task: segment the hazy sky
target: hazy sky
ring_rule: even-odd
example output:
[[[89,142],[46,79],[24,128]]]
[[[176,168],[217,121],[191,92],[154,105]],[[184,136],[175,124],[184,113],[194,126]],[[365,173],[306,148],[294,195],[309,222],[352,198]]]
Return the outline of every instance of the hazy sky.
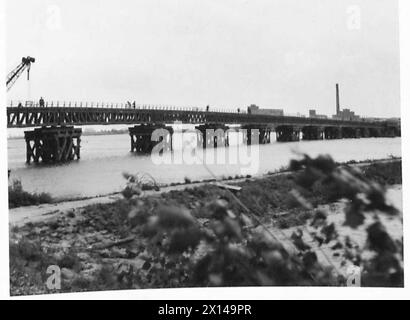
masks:
[[[230,108],[247,106],[252,103],[269,108],[284,108],[286,113],[308,113],[308,108],[316,108],[319,113],[333,114],[335,107],[335,83],[340,82],[342,107],[351,108],[361,115],[376,116],[396,116],[400,115],[398,20],[397,1],[387,0],[139,0],[89,0],[85,1],[9,0],[7,4],[7,67],[9,71],[18,64],[22,56],[31,55],[37,59],[31,70],[31,81],[28,85],[23,76],[9,92],[9,99],[37,99],[42,95],[47,99],[122,102],[133,100],[142,103],[203,106],[207,104]]]

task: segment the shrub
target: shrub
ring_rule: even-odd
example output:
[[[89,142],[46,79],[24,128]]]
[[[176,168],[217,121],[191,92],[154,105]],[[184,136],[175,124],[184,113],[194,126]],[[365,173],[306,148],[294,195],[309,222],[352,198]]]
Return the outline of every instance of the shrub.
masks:
[[[142,194],[142,191],[149,190],[154,190],[158,191],[159,187],[154,178],[150,175],[146,173],[139,173],[135,174],[123,173],[123,177],[127,180],[126,185],[122,192],[124,198],[129,199],[134,196],[138,196]]]
[[[320,266],[314,261],[307,259],[303,260],[288,252],[279,241],[275,240],[267,229],[262,226],[258,228],[249,228],[254,222],[244,215],[236,215],[228,209],[227,202],[221,200],[210,203],[207,207],[210,221],[207,226],[200,227],[187,210],[163,208],[152,220],[149,227],[155,230],[151,250],[168,253],[165,260],[155,259],[158,269],[162,269],[171,262],[175,265],[185,268],[184,272],[191,281],[190,285],[199,286],[238,286],[261,285],[312,285],[324,283],[328,284],[333,281],[330,277],[330,272],[325,272],[318,277],[312,278],[311,273],[318,275]],[[198,258],[195,253],[201,245],[207,248]],[[187,256],[192,258],[186,261]]]
[[[386,200],[384,188],[379,184],[369,179],[369,172],[363,174],[360,170],[346,166],[342,167],[336,167],[331,159],[320,158],[312,159],[305,155],[302,160],[293,162],[295,168],[302,169],[298,177],[298,181],[303,181],[303,187],[308,187],[316,183],[333,186],[335,199],[345,199],[349,202],[345,209],[345,218],[344,225],[354,230],[361,226],[366,226],[367,241],[364,246],[353,245],[349,237],[343,237],[333,223],[328,222],[326,213],[318,211],[307,229],[320,246],[324,243],[333,243],[333,249],[342,252],[344,262],[359,266],[362,271],[362,286],[402,287],[404,283],[403,272],[403,240],[394,240],[380,220],[381,214],[390,218],[395,217],[400,220],[397,209],[390,205]],[[373,172],[377,180],[384,176],[379,173],[387,171],[385,165],[381,164],[370,165],[370,170],[381,169]],[[389,167],[388,171],[393,169],[395,176],[401,168],[401,163]],[[301,250],[305,253],[310,250]]]
[[[9,204],[9,208],[14,208],[22,206],[26,206],[35,205],[46,203],[53,203],[53,198],[47,193],[30,193],[24,190],[20,180],[13,180],[11,185],[9,185],[8,192]]]
[[[327,220],[327,212],[320,210],[308,211],[299,217],[302,227],[294,231],[290,239],[297,251],[291,250],[279,240],[272,230],[261,223],[258,216],[249,211],[236,213],[231,210],[232,205],[226,200],[214,200],[204,208],[202,216],[209,221],[203,225],[199,225],[188,210],[180,208],[161,208],[146,226],[150,229],[150,245],[147,249],[150,253],[150,273],[156,284],[160,286],[170,279],[162,275],[167,266],[173,266],[173,275],[180,274],[179,284],[184,283],[193,286],[305,285],[346,285],[346,276],[333,266],[326,267],[320,263],[316,251],[323,245],[328,245],[335,256],[339,255],[343,257],[343,263],[360,266],[362,270],[362,286],[403,286],[403,267],[402,242],[393,240],[377,216],[381,215],[396,216],[398,211],[387,203],[383,188],[375,182],[371,181],[357,169],[346,167],[339,167],[330,157],[322,156],[313,159],[307,156],[301,160],[292,162],[289,168],[298,170],[295,179],[298,188],[293,187],[290,193],[301,207],[311,210],[315,207],[303,194],[310,194],[312,186],[332,186],[335,200],[344,199],[350,204],[345,208],[345,225],[353,230],[365,223],[365,215],[372,220],[366,229],[367,235],[367,244],[362,247],[353,244],[349,238],[341,236],[339,227]],[[317,245],[316,249],[305,242],[305,234],[309,234]],[[293,223],[294,215],[288,221],[282,220],[281,224]],[[263,193],[266,188],[259,188],[256,193]],[[261,203],[259,207],[264,207],[266,203]]]

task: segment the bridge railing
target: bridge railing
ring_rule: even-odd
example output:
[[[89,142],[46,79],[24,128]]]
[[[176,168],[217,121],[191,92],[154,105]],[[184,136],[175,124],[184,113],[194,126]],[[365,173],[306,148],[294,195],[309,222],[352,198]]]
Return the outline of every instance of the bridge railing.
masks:
[[[215,113],[219,112],[232,114],[228,116],[222,116],[210,117],[210,121],[224,119],[228,122],[231,121],[252,121],[257,122],[259,121],[266,122],[266,116],[270,117],[270,121],[280,123],[284,122],[297,124],[300,123],[311,125],[348,125],[353,123],[358,124],[358,122],[368,124],[369,122],[362,118],[359,120],[346,120],[329,118],[325,119],[298,116],[286,114],[282,116],[274,116],[259,114],[249,114],[248,116],[246,111],[242,109],[230,109],[218,107],[209,107],[185,106],[184,107],[168,105],[137,104],[127,103],[108,103],[102,102],[44,101],[44,105],[40,106],[40,102],[28,101],[10,101],[7,107],[19,110],[17,113],[24,112],[24,109],[30,108],[30,113],[36,108],[42,109],[44,108],[79,108],[81,113],[83,107],[87,113],[89,108],[98,108],[97,114],[102,108],[113,109],[125,109],[177,111],[198,112],[204,112]],[[237,117],[232,116],[239,113],[244,116]],[[375,122],[382,125],[385,122]]]
[[[235,108],[237,109],[218,107],[211,107],[210,106],[208,110],[207,107],[189,106],[180,106],[156,104],[144,104],[104,102],[95,102],[61,101],[44,101],[44,105],[40,105],[40,102],[32,101],[10,101],[8,107],[18,107],[25,108],[23,107],[38,108],[42,107],[51,108],[101,108],[122,109],[155,110],[183,111],[198,112],[203,112],[207,111],[211,112],[228,113],[246,113],[246,111],[241,109]]]

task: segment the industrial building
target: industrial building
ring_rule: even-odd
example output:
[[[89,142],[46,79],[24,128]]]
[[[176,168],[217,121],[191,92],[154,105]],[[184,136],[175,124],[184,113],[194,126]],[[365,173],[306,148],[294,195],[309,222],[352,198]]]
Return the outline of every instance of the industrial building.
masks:
[[[309,117],[312,118],[326,119],[328,118],[327,115],[319,114],[318,115],[315,109],[310,109],[309,112]]]
[[[340,108],[340,99],[339,84],[336,84],[336,114],[332,116],[332,118],[338,120],[353,121],[357,121],[361,119],[360,116],[355,114],[355,112],[345,107],[342,111]]]
[[[251,114],[259,114],[277,116],[284,116],[284,110],[282,109],[263,109],[253,104],[249,106],[248,107],[248,113]]]

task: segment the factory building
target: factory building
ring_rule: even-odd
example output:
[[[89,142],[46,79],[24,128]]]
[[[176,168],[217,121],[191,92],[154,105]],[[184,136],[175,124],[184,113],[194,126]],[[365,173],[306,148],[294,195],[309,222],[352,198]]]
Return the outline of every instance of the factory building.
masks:
[[[336,84],[336,114],[332,116],[333,119],[351,121],[357,121],[361,119],[360,116],[355,114],[355,112],[345,107],[342,111],[340,108],[340,101],[339,84]]]
[[[263,109],[253,104],[249,106],[248,107],[248,113],[251,114],[260,114],[265,115],[280,116],[284,116],[284,110],[282,109]]]
[[[309,117],[312,118],[317,118],[324,119],[329,118],[325,115],[319,114],[318,115],[315,109],[310,109],[309,112]]]

